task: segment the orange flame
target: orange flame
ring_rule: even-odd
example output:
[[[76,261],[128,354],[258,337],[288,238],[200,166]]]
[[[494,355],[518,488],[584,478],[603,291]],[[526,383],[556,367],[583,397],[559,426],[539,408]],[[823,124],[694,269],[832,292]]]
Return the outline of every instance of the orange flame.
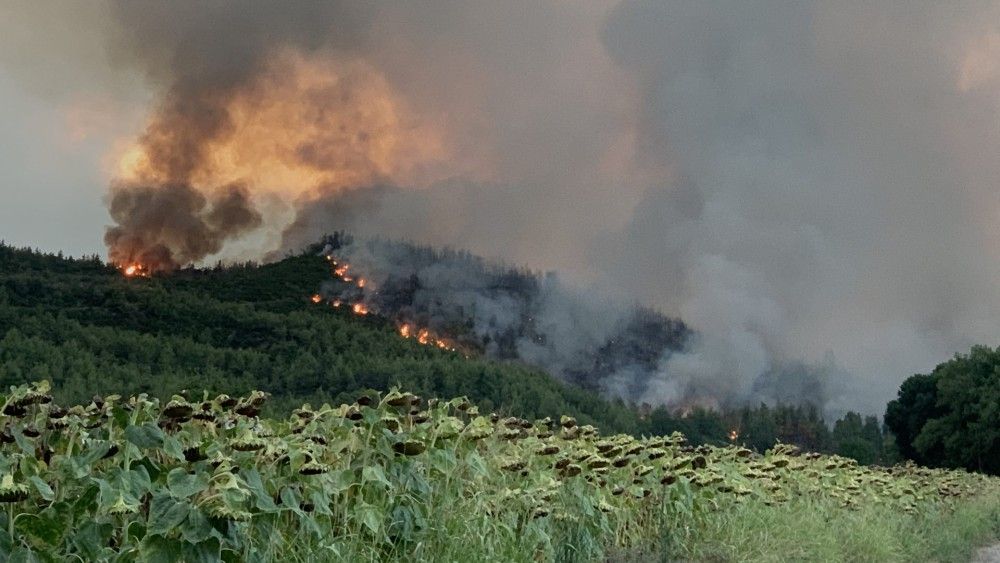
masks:
[[[137,263],[132,263],[134,264],[123,265],[119,267],[124,276],[129,277],[150,277],[150,272],[144,265]]]
[[[396,327],[401,337],[408,339],[415,338],[419,344],[437,347],[444,350],[457,351],[456,347],[450,340],[435,336],[428,328],[417,328],[411,324],[403,322]],[[327,255],[326,259],[334,265],[333,274],[343,282],[354,283],[360,289],[373,289],[370,281],[363,277],[355,277],[345,275],[350,270],[350,265],[339,262],[333,255]],[[357,302],[349,306],[353,313],[359,315],[367,315],[371,313],[369,307],[363,302]],[[338,299],[330,302],[334,308],[338,308],[344,303]]]
[[[456,351],[456,347],[447,340],[435,337],[427,328],[416,329],[411,325],[407,323],[403,323],[397,328],[402,337],[407,339],[415,337],[418,343],[424,345],[430,345],[442,349],[452,351]]]
[[[322,300],[322,297],[318,294],[314,294],[311,298],[311,302],[319,304]]]

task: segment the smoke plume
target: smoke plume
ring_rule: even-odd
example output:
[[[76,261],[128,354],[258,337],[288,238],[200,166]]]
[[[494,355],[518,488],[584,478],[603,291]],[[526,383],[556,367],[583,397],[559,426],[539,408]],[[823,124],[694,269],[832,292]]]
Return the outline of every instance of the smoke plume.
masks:
[[[600,292],[585,291],[561,281],[555,271],[543,274],[490,261],[466,252],[375,239],[357,240],[340,232],[326,238],[322,253],[331,263],[334,278],[323,286],[319,299],[359,314],[375,313],[394,321],[404,337],[457,352],[474,353],[501,360],[515,360],[541,368],[570,383],[607,394],[632,399],[644,393],[662,357],[682,350],[690,334],[684,323],[651,310],[615,300]],[[687,396],[685,403],[699,398]]]
[[[112,197],[111,255],[115,260],[140,256],[174,265],[224,255],[233,242],[253,241],[258,254],[296,250],[333,230],[466,248],[488,257],[558,272],[588,293],[649,305],[683,321],[697,332],[684,349],[660,356],[646,386],[620,385],[633,400],[670,403],[692,394],[775,402],[820,387],[828,408],[879,411],[902,379],[976,343],[992,344],[1000,330],[1000,235],[996,192],[1000,74],[997,64],[1000,6],[990,1],[886,3],[758,0],[699,3],[664,0],[523,1],[505,2],[339,2],[280,4],[110,2],[109,46],[116,65],[142,71],[156,98],[144,132],[120,152]],[[207,238],[194,240],[175,231],[189,228]]]
[[[140,264],[152,271],[169,270],[218,252],[226,239],[237,236],[260,225],[262,217],[249,205],[247,189],[236,185],[225,186],[209,198],[186,184],[168,184],[149,186],[124,186],[115,188],[111,198],[109,212],[118,225],[108,228],[105,237],[111,261],[117,264]]]

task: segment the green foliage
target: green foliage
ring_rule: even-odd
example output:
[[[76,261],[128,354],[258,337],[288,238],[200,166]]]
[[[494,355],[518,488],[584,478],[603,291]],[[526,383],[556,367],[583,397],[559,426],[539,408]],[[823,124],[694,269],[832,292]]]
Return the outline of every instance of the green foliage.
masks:
[[[958,467],[1000,475],[1000,351],[978,346],[967,355],[958,355],[950,361],[940,365],[930,374],[913,376],[902,384],[897,399],[888,404],[885,420],[887,425],[895,434],[900,452],[907,457],[932,466]]]
[[[399,337],[389,321],[371,317],[359,318],[350,312],[312,303],[309,298],[329,276],[329,264],[317,256],[296,256],[268,265],[247,264],[207,270],[187,269],[163,277],[127,279],[95,259],[73,260],[0,245],[0,385],[13,385],[39,379],[52,380],[57,401],[86,401],[97,391],[122,394],[145,393],[164,399],[177,390],[245,393],[256,387],[273,394],[269,413],[287,412],[302,402],[349,402],[366,389],[386,390],[395,384],[426,395],[449,396],[467,395],[483,408],[512,412],[531,417],[572,413],[585,423],[596,423],[609,430],[641,433],[647,429],[630,406],[601,399],[596,394],[559,383],[545,373],[524,366],[487,361],[429,347]]]

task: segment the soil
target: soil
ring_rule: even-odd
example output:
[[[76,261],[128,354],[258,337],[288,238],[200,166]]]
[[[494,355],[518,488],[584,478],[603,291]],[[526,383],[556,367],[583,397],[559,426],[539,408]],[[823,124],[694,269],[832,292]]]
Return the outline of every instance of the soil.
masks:
[[[974,555],[971,563],[1000,563],[1000,543],[999,543],[979,549]]]

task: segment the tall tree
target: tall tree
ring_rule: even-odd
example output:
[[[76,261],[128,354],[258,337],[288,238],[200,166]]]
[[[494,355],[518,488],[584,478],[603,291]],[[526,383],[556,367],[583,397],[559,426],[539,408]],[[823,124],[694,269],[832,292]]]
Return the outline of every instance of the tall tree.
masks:
[[[889,403],[885,418],[886,424],[894,433],[900,453],[906,457],[928,465],[963,468],[1000,475],[1000,351],[977,345],[966,355],[958,355],[950,361],[940,365],[929,375],[914,375],[902,384],[897,399]]]

